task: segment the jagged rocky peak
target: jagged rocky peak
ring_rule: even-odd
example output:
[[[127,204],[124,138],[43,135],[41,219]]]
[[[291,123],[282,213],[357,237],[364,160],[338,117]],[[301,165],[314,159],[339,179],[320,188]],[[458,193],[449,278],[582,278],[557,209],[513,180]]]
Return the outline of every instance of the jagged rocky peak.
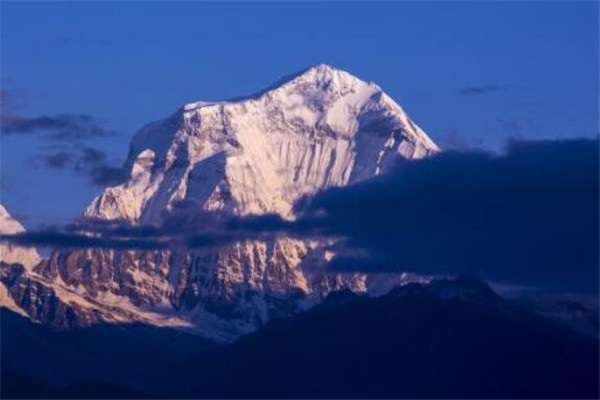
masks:
[[[18,263],[29,269],[39,263],[41,259],[37,251],[33,248],[21,247],[6,243],[0,243],[0,261],[3,261],[7,263]],[[11,216],[4,206],[0,204],[0,234],[13,234],[25,232],[25,229],[21,223]]]
[[[86,215],[109,219],[124,218],[138,222],[153,222],[176,202],[184,199],[194,201],[204,210],[240,214],[277,213],[286,217],[291,216],[293,203],[301,196],[327,187],[343,185],[375,175],[389,167],[398,155],[404,158],[419,158],[440,150],[431,140],[406,114],[400,107],[375,84],[365,82],[345,72],[323,64],[306,70],[256,95],[231,101],[189,103],[169,118],[149,124],[136,134],[132,141],[127,164],[131,171],[131,179],[123,185],[106,189],[86,210]]]

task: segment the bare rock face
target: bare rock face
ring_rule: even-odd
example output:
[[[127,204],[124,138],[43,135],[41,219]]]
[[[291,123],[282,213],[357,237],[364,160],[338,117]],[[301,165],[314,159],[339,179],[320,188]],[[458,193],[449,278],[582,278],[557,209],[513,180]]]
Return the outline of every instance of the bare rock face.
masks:
[[[35,321],[47,323],[60,328],[68,328],[78,326],[84,326],[103,320],[96,312],[86,307],[78,305],[77,302],[69,302],[66,296],[59,296],[51,285],[27,275],[25,269],[21,264],[7,264],[0,261],[0,282],[2,282],[2,289],[18,308],[13,310],[25,315]]]
[[[417,159],[440,150],[396,103],[377,86],[326,65],[319,65],[290,78],[255,96],[228,102],[198,102],[186,105],[170,118],[147,125],[133,137],[127,164],[131,172],[130,180],[121,185],[107,188],[85,209],[84,216],[108,220],[126,220],[136,224],[158,223],[163,213],[172,209],[177,202],[185,200],[208,212],[233,215],[277,214],[285,218],[294,218],[293,205],[301,197],[329,187],[346,185],[375,176],[390,167],[398,158]],[[100,319],[140,320],[160,325],[174,325],[191,329],[217,340],[231,340],[258,327],[272,317],[288,315],[317,303],[331,292],[346,288],[359,292],[369,291],[368,278],[361,274],[331,274],[314,266],[322,264],[326,256],[321,242],[281,237],[275,240],[239,242],[219,250],[179,251],[122,251],[106,250],[56,251],[30,273],[102,309]],[[91,322],[93,317],[78,317]]]

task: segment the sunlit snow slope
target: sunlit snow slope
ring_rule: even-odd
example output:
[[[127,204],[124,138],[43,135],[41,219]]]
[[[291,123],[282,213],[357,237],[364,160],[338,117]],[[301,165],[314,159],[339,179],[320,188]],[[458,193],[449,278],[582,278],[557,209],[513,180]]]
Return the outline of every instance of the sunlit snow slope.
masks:
[[[326,65],[320,65],[288,78],[254,96],[223,102],[197,102],[186,105],[169,118],[149,124],[134,136],[126,165],[130,170],[130,179],[122,185],[107,188],[84,210],[86,216],[109,220],[124,219],[140,224],[155,223],[179,201],[184,200],[204,211],[240,215],[274,213],[293,219],[293,205],[300,197],[328,187],[346,185],[385,172],[395,160],[421,158],[440,150],[429,138],[379,86]],[[245,241],[217,250],[174,251],[121,251],[105,250],[57,251],[34,270],[60,292],[79,297],[78,304],[96,307],[82,319],[88,324],[97,320],[138,320],[160,325],[175,325],[189,328],[217,340],[230,340],[259,326],[275,316],[285,316],[315,304],[331,291],[349,288],[354,291],[369,291],[371,285],[379,290],[387,283],[361,274],[334,274],[313,266],[323,264],[324,248],[318,241],[281,238],[270,241]],[[44,322],[42,311],[35,319]]]

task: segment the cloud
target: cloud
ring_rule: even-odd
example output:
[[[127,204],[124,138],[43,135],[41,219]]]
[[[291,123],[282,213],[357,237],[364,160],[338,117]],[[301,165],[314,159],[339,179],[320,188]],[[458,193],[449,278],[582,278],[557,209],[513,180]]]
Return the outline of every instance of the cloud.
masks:
[[[38,167],[41,165],[46,168],[62,170],[69,169],[80,175],[84,176],[91,185],[100,186],[110,186],[122,183],[128,178],[129,174],[125,167],[115,165],[108,159],[108,155],[103,151],[99,149],[87,146],[71,146],[57,151],[53,151],[48,154],[43,154],[33,160],[33,165]]]
[[[128,178],[129,174],[126,168],[107,165],[95,165],[87,171],[89,180],[90,183],[97,186],[112,186],[120,184],[124,182]]]
[[[92,116],[83,114],[64,114],[53,116],[24,117],[15,111],[19,108],[16,100],[19,92],[4,89],[0,90],[0,128],[2,135],[7,137],[14,136],[37,134],[42,135],[43,138],[54,142],[50,152],[38,155],[31,164],[35,166],[61,170],[70,169],[79,174],[85,176],[90,184],[100,186],[113,185],[121,183],[128,177],[128,172],[122,167],[117,166],[109,160],[107,154],[103,151],[85,144],[91,140],[116,136],[120,133],[115,130],[105,128],[102,123]]]
[[[52,226],[36,231],[31,231],[15,234],[0,235],[0,241],[5,241],[16,245],[65,248],[99,248],[151,250],[182,248],[192,249],[207,248],[219,248],[235,242],[250,239],[272,239],[286,230],[291,230],[292,224],[283,220],[277,216],[269,215],[243,218],[233,217],[222,218],[212,213],[188,209],[183,211],[169,213],[160,224],[142,226],[119,220],[109,221],[91,218],[82,218],[71,224],[60,226]]]
[[[585,287],[598,291],[599,220],[598,173],[598,140],[582,140],[564,141],[511,141],[506,154],[500,156],[475,152],[442,154],[423,160],[401,164],[390,174],[349,187],[334,189],[321,193],[303,205],[302,218],[312,217],[327,235],[344,237],[338,245],[341,256],[332,264],[332,268],[371,271],[404,271],[428,274],[474,274],[488,279],[510,282]],[[346,249],[363,249],[369,256],[359,258],[343,255]]]
[[[88,248],[129,249],[150,250],[163,249],[168,247],[172,247],[172,244],[158,239],[149,238],[143,239],[108,237],[97,237],[74,233],[69,233],[50,230],[45,231],[29,232],[7,235],[0,235],[0,240],[10,241],[15,244],[25,246],[35,246],[42,247],[46,246],[64,248]]]
[[[111,186],[123,183],[128,178],[129,174],[125,167],[114,165],[108,161],[108,156],[104,151],[90,147],[84,147],[80,149],[80,154],[75,164],[75,171],[86,176],[91,184],[99,186]]]
[[[512,85],[506,84],[487,84],[489,85],[471,86],[462,88],[456,91],[460,95],[478,95],[492,93],[500,92],[508,90],[512,88]]]
[[[155,226],[133,226],[122,221],[83,220],[62,229],[63,236],[49,235],[47,231],[0,237],[0,239],[18,244],[66,247],[161,248],[177,247],[188,248],[220,247],[233,242],[250,239],[270,240],[282,235],[304,238],[335,239],[331,247],[337,254],[328,266],[333,270],[372,272],[409,272],[429,275],[444,274],[472,274],[498,282],[538,285],[560,289],[598,291],[599,243],[599,205],[598,138],[562,141],[511,141],[505,154],[495,155],[482,152],[448,152],[421,160],[400,163],[390,173],[346,187],[330,189],[299,201],[295,207],[297,218],[293,221],[286,221],[275,215],[232,217],[198,211],[200,206],[189,201],[180,203]]]
[[[21,107],[17,100],[20,92],[12,90],[2,89],[0,93],[0,128],[2,135],[11,136],[34,134],[41,134],[49,140],[65,142],[79,142],[91,139],[116,136],[119,132],[112,129],[105,128],[101,122],[91,115],[83,114],[71,114],[67,113],[58,115],[50,116],[44,115],[32,117],[21,115],[18,111]]]
[[[80,141],[88,139],[113,136],[118,135],[117,131],[104,128],[100,122],[90,115],[78,114],[65,114],[54,116],[40,116],[31,118],[12,114],[3,114],[1,120],[1,130],[4,135],[12,135],[42,133],[49,139],[57,141]]]
[[[64,169],[68,167],[72,160],[72,154],[64,151],[61,151],[46,155],[41,159],[45,167],[56,169]]]

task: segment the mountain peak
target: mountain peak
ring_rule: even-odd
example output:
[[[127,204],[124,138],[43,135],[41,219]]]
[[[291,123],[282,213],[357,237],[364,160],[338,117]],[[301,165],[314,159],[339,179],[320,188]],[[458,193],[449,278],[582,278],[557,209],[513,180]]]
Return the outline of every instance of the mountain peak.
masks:
[[[373,83],[368,83],[346,72],[326,64],[318,64],[281,80],[276,84],[253,96],[220,102],[197,102],[188,104],[173,117],[148,125],[135,135],[131,144],[128,165],[133,170],[140,155],[149,152],[154,155],[152,164],[142,179],[135,179],[119,188],[108,188],[103,198],[97,198],[85,214],[100,218],[122,218],[134,221],[152,222],[176,201],[193,198],[207,210],[220,211],[242,215],[249,214],[275,213],[287,217],[291,216],[293,204],[300,197],[333,186],[341,186],[374,176],[390,168],[398,157],[409,159],[420,158],[439,151],[434,142],[415,124],[398,104]]]
[[[362,80],[348,72],[344,70],[337,68],[325,63],[321,63],[305,69],[294,75],[297,78],[305,77],[308,78],[328,78],[330,79],[337,75],[347,79],[360,81],[363,82]]]
[[[312,69],[324,71],[336,71],[340,70],[328,64],[324,63],[318,63],[306,69],[307,70],[312,70]]]
[[[6,218],[10,216],[8,212],[5,207],[1,204],[0,205],[0,218]]]
[[[247,96],[237,97],[221,101],[197,101],[184,105],[183,110],[184,112],[206,107],[239,103],[247,101],[255,101],[260,99],[266,95],[271,95],[282,90],[288,94],[291,89],[297,89],[296,92],[305,92],[313,90],[321,90],[331,92],[339,92],[339,89],[345,89],[354,88],[358,86],[367,86],[372,88],[374,93],[382,90],[373,83],[368,83],[353,75],[346,71],[339,69],[327,64],[322,63],[301,70],[297,72],[283,77],[267,87],[259,91]]]
[[[24,231],[23,226],[13,217],[11,215],[4,206],[0,203],[0,233],[7,234],[19,233]]]
[[[3,261],[7,263],[19,263],[28,268],[35,266],[41,259],[36,250],[32,248],[25,248],[8,244],[0,243],[0,261]],[[0,234],[15,234],[25,232],[25,229],[21,223],[13,217],[10,214],[2,204],[0,204]]]
[[[375,91],[382,91],[376,84],[366,82],[352,74],[344,70],[323,63],[318,64],[286,77],[277,82],[268,89],[272,90],[276,90],[282,87],[290,85],[301,85],[331,91],[344,87],[369,86],[375,89]]]

